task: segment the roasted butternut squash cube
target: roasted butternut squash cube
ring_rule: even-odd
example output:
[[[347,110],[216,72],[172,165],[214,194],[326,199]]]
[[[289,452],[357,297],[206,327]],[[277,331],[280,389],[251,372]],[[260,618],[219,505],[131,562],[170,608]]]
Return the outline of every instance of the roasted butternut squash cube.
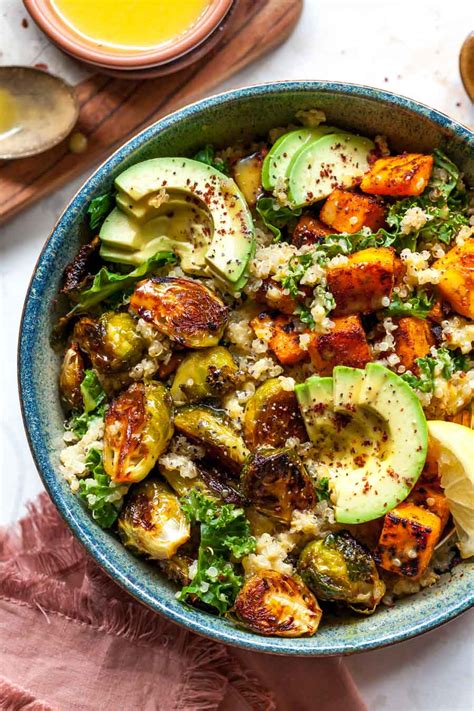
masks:
[[[474,239],[467,239],[464,243],[451,249],[448,253],[433,264],[433,268],[441,272],[441,277],[438,285],[438,289],[441,295],[450,305],[458,313],[469,318],[474,318]]]
[[[305,245],[310,245],[315,244],[321,241],[327,236],[338,230],[330,229],[319,220],[313,216],[307,214],[300,217],[292,235],[292,244],[299,248]]]
[[[329,267],[327,274],[328,287],[335,299],[336,305],[333,314],[339,316],[360,313],[367,313],[382,308],[382,298],[391,296],[398,267],[399,260],[391,248],[369,248],[349,255],[346,262]]]
[[[368,172],[363,176],[360,186],[363,191],[370,194],[400,197],[407,196],[418,196],[423,192],[427,185],[431,175],[433,166],[433,157],[428,155],[409,153],[397,156],[381,158],[374,162]]]
[[[427,568],[435,546],[441,535],[441,520],[437,515],[418,505],[408,502],[404,502],[385,515],[384,525],[375,554],[375,559],[379,566],[388,571],[412,578],[419,578]]]
[[[280,311],[285,314],[292,315],[297,307],[297,302],[295,298],[289,294],[286,293],[281,284],[270,278],[264,280],[261,287],[255,294],[255,299],[258,303],[265,304],[271,308]]]
[[[453,422],[460,424],[469,428],[474,429],[474,403],[472,403],[453,416],[449,417],[448,419]]]
[[[254,318],[250,323],[257,337],[267,342],[269,347],[274,353],[279,362],[283,365],[292,365],[302,361],[308,359],[308,352],[301,347],[299,340],[300,332],[295,331],[295,327],[293,321],[287,316],[282,314],[274,317],[267,313],[263,313]]]
[[[399,356],[401,364],[406,368],[415,372],[417,368],[415,360],[418,358],[424,357],[435,343],[429,324],[426,320],[414,317],[403,317],[396,320],[397,328],[393,333],[395,341],[395,352]]]
[[[369,348],[364,330],[359,316],[354,315],[346,317],[332,318],[335,327],[327,334],[314,334],[308,346],[311,361],[317,373],[321,375],[331,375],[333,368],[337,365],[344,365],[359,368],[364,368],[366,364],[373,359]]]
[[[327,225],[337,231],[352,234],[358,232],[364,225],[374,231],[378,230],[385,223],[385,209],[377,198],[344,190],[336,189],[329,195],[320,212],[320,219]]]
[[[438,516],[441,522],[441,533],[445,527],[450,515],[446,497],[439,484],[435,482],[431,483],[425,481],[423,477],[420,478],[408,497],[407,501],[427,509]]]

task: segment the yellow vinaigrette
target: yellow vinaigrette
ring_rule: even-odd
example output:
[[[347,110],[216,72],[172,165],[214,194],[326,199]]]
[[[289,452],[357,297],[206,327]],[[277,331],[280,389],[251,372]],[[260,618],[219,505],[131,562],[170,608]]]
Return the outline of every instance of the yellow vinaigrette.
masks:
[[[184,33],[197,22],[210,3],[210,0],[140,0],[101,0],[97,2],[90,0],[52,0],[53,6],[64,21],[78,33],[98,45],[124,49],[139,49],[146,50],[171,41]]]
[[[18,118],[17,103],[12,94],[6,89],[0,87],[0,139],[3,134],[9,133],[12,129],[16,127]]]

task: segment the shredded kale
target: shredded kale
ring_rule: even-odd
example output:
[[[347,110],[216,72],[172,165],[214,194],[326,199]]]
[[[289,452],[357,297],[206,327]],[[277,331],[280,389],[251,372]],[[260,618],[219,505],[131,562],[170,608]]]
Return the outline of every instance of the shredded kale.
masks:
[[[93,518],[104,529],[110,528],[116,520],[123,503],[123,497],[127,492],[128,486],[115,484],[104,471],[101,452],[95,448],[90,448],[86,458],[86,467],[93,476],[79,480],[79,496],[91,512]]]
[[[302,208],[293,209],[284,206],[280,206],[278,202],[272,197],[261,197],[256,204],[256,210],[262,219],[265,225],[274,235],[274,242],[279,242],[282,237],[281,229],[286,228],[291,232],[294,228],[298,218],[302,212]]]
[[[92,230],[96,230],[103,222],[108,214],[114,206],[115,202],[115,198],[113,192],[108,192],[93,199],[90,203],[87,210],[89,217],[89,223]]]
[[[317,261],[324,264],[328,260],[339,255],[349,255],[355,252],[370,248],[385,247],[389,247],[393,245],[395,241],[396,237],[383,228],[376,233],[372,233],[366,228],[362,228],[359,232],[351,234],[336,234],[327,236],[317,247],[315,251]]]
[[[444,348],[439,348],[434,355],[416,359],[416,364],[419,372],[418,376],[408,372],[401,375],[402,379],[406,382],[413,388],[425,393],[430,393],[434,392],[434,386],[435,378],[438,373],[445,379],[449,380],[453,374],[459,371],[466,371],[469,366],[469,357]]]
[[[77,297],[77,303],[68,315],[76,314],[79,312],[85,312],[94,306],[120,292],[125,292],[139,280],[167,264],[175,263],[177,260],[176,256],[170,251],[161,251],[156,254],[127,274],[123,274],[112,272],[107,267],[102,267],[95,276],[92,283],[89,287],[82,290]]]
[[[317,498],[319,502],[326,500],[326,501],[330,500],[329,481],[329,477],[323,477],[315,483],[315,489]]]
[[[90,412],[82,411],[73,411],[70,416],[70,417],[65,426],[66,429],[72,431],[79,439],[84,436],[93,420],[98,419],[103,419],[107,405],[103,402],[98,408]]]
[[[177,598],[184,601],[189,595],[195,596],[208,605],[214,607],[222,614],[231,607],[243,583],[243,579],[234,563],[255,550],[255,540],[250,531],[250,525],[243,510],[232,504],[220,505],[193,489],[189,495],[181,500],[182,509],[191,523],[200,525],[200,541],[196,574],[189,585],[183,588]]]
[[[433,305],[434,297],[421,288],[409,298],[403,302],[398,295],[394,294],[390,303],[384,312],[388,316],[414,316],[425,320]]]
[[[304,292],[301,292],[299,286],[302,279],[309,267],[313,265],[313,256],[310,252],[302,255],[297,255],[291,258],[289,262],[287,271],[281,282],[282,288],[288,290],[290,294],[293,298],[297,298]]]
[[[87,369],[84,374],[84,377],[80,387],[83,400],[85,413],[90,413],[98,408],[103,403],[106,398],[106,394],[102,387],[102,386],[95,371],[91,369]]]
[[[193,159],[208,165],[214,168],[222,173],[226,175],[230,175],[230,171],[229,167],[228,162],[219,158],[215,154],[215,148],[211,144],[207,144],[206,146],[196,153]]]

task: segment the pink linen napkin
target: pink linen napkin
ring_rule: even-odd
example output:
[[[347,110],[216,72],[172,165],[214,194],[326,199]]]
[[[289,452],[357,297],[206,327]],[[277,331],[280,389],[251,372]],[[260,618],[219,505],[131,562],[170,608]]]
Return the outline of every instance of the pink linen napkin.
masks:
[[[289,658],[252,653],[225,646],[192,634],[161,617],[134,600],[103,573],[75,539],[60,518],[46,494],[42,494],[14,530],[0,529],[0,709],[7,711],[244,711],[367,711],[341,659]]]

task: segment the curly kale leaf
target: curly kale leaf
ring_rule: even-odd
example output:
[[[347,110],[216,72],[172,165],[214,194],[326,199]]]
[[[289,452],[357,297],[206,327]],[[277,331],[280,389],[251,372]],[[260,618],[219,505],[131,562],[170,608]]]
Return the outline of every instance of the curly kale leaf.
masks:
[[[87,212],[89,216],[89,223],[92,230],[96,230],[103,222],[110,211],[111,211],[115,204],[115,198],[113,192],[109,192],[98,196],[91,201],[88,207]]]
[[[434,300],[433,296],[421,289],[404,301],[396,294],[394,294],[390,303],[384,312],[388,316],[392,317],[407,316],[414,316],[422,319],[426,319],[433,306]]]
[[[455,372],[468,370],[469,365],[469,361],[468,357],[445,348],[438,348],[434,354],[421,358],[415,359],[419,374],[418,376],[408,372],[401,375],[402,379],[406,381],[411,387],[425,393],[433,393],[435,388],[435,379],[438,374],[448,381]]]
[[[106,399],[106,394],[95,371],[91,369],[87,369],[84,374],[84,377],[80,386],[82,396],[84,405],[84,409],[86,413],[90,413],[98,408]]]
[[[182,589],[179,594],[179,599],[184,600],[189,596],[195,596],[207,604],[215,608],[222,614],[230,608],[243,582],[243,579],[234,563],[255,550],[255,540],[250,531],[250,525],[243,510],[232,504],[220,505],[194,489],[181,502],[182,508],[190,522],[200,526],[200,541],[197,564],[197,571],[190,584]]]
[[[278,202],[272,197],[261,197],[256,204],[256,210],[262,219],[264,224],[274,236],[274,242],[279,242],[282,237],[282,229],[286,228],[291,232],[294,228],[298,218],[302,212],[302,208],[293,209],[286,206],[280,206]]]
[[[99,272],[95,275],[91,285],[80,292],[76,299],[77,303],[68,315],[76,314],[82,312],[87,312],[90,308],[115,295],[119,292],[123,294],[128,289],[133,286],[136,282],[160,268],[168,264],[176,263],[177,259],[173,252],[169,251],[161,251],[156,254],[127,274],[123,274],[110,271],[107,267],[102,267]]]
[[[203,163],[212,167],[226,175],[230,175],[230,171],[228,162],[215,156],[215,148],[210,144],[208,144],[196,153],[193,159],[199,162]]]
[[[110,528],[117,518],[123,502],[123,497],[127,492],[128,486],[115,484],[104,471],[101,452],[97,449],[91,447],[86,458],[86,467],[93,476],[79,480],[79,496],[91,512],[93,518],[104,529]]]

